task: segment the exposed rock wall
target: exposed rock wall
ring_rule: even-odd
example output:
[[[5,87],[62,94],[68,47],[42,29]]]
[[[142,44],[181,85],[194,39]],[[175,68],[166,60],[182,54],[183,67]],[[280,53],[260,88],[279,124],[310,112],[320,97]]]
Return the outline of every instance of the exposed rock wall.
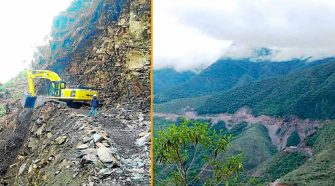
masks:
[[[45,68],[53,70],[61,74],[63,78],[73,85],[82,85],[96,87],[103,102],[106,107],[112,106],[116,103],[122,104],[131,103],[131,107],[136,107],[141,109],[149,110],[150,102],[150,11],[150,0],[136,0],[132,1],[120,0],[102,0],[88,1],[82,1],[89,5],[78,8],[76,14],[69,10],[63,13],[54,23],[53,38],[48,49],[42,50],[41,55],[35,62],[34,68]]]

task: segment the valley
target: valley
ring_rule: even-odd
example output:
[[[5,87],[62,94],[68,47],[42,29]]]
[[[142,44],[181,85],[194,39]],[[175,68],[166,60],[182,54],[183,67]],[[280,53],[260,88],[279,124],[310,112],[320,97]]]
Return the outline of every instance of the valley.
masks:
[[[154,100],[154,129],[155,133],[175,123],[178,125],[181,117],[191,120],[208,122],[212,130],[219,131],[223,130],[225,134],[232,134],[234,138],[230,146],[221,157],[242,153],[244,157],[244,164],[246,171],[242,176],[240,182],[249,185],[248,179],[253,179],[253,185],[266,185],[270,183],[274,185],[316,185],[320,184],[331,185],[332,177],[313,179],[313,175],[323,174],[323,170],[312,169],[311,165],[320,161],[320,151],[310,141],[320,141],[326,130],[334,126],[333,113],[335,107],[334,66],[335,68],[334,58],[330,58],[307,62],[297,60],[293,62],[251,62],[247,60],[219,60],[215,63],[185,82],[179,82],[164,91],[159,91]],[[332,162],[332,157],[326,152],[333,151],[332,142],[323,142],[330,145],[323,148],[325,155],[321,157]],[[303,167],[314,170],[309,172],[304,172]],[[261,71],[264,66],[267,71]],[[258,72],[262,73],[255,76]]]

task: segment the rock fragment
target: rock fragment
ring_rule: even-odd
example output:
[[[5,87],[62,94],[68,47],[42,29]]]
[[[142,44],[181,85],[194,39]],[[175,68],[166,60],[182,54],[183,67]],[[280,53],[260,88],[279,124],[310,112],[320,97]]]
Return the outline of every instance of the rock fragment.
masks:
[[[68,137],[63,135],[61,136],[60,136],[57,138],[55,140],[58,145],[62,145],[66,140],[67,138]]]
[[[112,155],[112,153],[110,149],[105,147],[102,147],[97,149],[97,154],[100,160],[104,163],[111,163],[116,164],[117,162],[116,158]]]
[[[92,163],[96,164],[98,160],[99,159],[95,156],[97,155],[90,154],[86,154],[88,155],[84,155],[80,163],[83,165],[87,164],[88,163]]]
[[[99,142],[103,139],[102,135],[96,133],[96,134],[93,135],[93,139],[95,143]]]
[[[138,146],[142,146],[146,144],[146,143],[150,141],[150,133],[145,134],[143,137],[142,137],[138,139],[137,139],[136,143]]]
[[[27,164],[25,163],[21,165],[19,169],[18,175],[21,175],[24,171],[26,167]]]
[[[86,144],[80,144],[76,146],[76,149],[81,150],[86,149],[90,146]]]
[[[99,172],[99,174],[103,176],[107,176],[112,174],[112,170],[108,168],[104,168],[106,169],[101,169]]]

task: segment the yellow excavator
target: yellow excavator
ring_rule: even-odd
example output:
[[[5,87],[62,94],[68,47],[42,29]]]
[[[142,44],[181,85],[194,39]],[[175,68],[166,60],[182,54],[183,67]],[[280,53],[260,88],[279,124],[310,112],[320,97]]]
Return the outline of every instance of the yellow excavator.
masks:
[[[81,102],[90,101],[93,99],[93,95],[97,95],[97,93],[93,88],[87,87],[71,88],[67,88],[66,83],[67,82],[62,81],[60,77],[59,77],[57,73],[47,70],[28,70],[27,72],[28,84],[28,92],[25,97],[24,106],[26,108],[34,108],[37,96],[36,97],[35,92],[34,79],[46,79],[50,80],[51,83],[49,85],[48,95],[47,99],[51,99],[56,100],[68,102]]]

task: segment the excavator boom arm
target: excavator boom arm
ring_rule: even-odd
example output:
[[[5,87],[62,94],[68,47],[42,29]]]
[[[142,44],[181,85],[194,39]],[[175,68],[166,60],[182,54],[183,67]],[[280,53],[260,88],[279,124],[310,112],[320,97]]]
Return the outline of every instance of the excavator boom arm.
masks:
[[[34,83],[34,79],[49,79],[49,80],[54,82],[55,81],[61,81],[61,78],[54,72],[47,70],[30,70],[27,72],[28,78],[28,89],[29,93],[31,96],[35,96]]]

